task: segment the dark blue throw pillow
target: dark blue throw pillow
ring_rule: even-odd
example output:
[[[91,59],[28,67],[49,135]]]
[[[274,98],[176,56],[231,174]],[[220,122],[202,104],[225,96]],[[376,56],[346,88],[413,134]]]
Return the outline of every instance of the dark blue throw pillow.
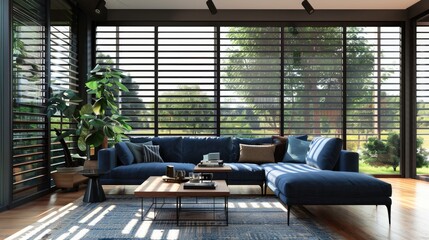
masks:
[[[133,163],[134,161],[134,156],[129,148],[125,142],[120,142],[115,144],[115,148],[117,152],[117,155],[120,161],[123,165],[129,165]]]
[[[304,137],[288,136],[288,147],[283,159],[283,162],[299,163],[306,163],[306,158],[307,152],[309,148],[310,142],[301,139]]]
[[[337,162],[342,148],[342,140],[338,138],[315,137],[311,142],[310,147],[305,160],[308,165],[324,170],[332,170]]]

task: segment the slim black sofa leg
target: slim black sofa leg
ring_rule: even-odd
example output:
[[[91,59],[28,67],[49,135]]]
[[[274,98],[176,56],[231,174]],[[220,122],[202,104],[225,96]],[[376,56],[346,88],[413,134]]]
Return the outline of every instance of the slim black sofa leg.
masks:
[[[261,196],[262,196],[266,195],[264,193],[264,184],[261,184],[259,185],[261,189]]]
[[[268,194],[267,193],[267,183],[265,180],[264,187],[264,195]]]
[[[290,219],[290,215],[291,205],[287,205],[287,224],[289,227]]]
[[[388,213],[389,226],[390,224],[391,226],[391,205],[386,205]]]

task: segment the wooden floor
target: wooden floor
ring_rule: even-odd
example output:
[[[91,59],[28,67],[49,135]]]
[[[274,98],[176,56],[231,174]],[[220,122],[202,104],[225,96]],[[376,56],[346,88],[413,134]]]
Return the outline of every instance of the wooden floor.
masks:
[[[346,239],[408,239],[412,240],[423,239],[429,239],[429,182],[422,181],[411,179],[389,178],[384,178],[383,180],[392,184],[393,189],[392,224],[388,225],[387,211],[385,206],[305,206],[305,208],[315,221],[335,231],[341,235]],[[32,223],[54,212],[60,208],[74,201],[83,195],[85,189],[81,188],[78,192],[63,192],[59,191],[17,208],[0,213],[0,239],[4,239],[24,229]],[[106,186],[105,190],[107,194],[132,194],[135,186]],[[259,194],[259,187],[249,186],[231,186],[231,194]]]

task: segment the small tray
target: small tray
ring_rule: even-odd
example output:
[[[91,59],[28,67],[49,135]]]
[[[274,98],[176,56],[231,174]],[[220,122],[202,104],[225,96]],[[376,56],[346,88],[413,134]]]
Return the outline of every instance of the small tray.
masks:
[[[169,177],[165,175],[163,175],[162,178],[163,181],[173,183],[178,183],[187,182],[191,179],[188,177],[186,177],[182,179],[180,179]]]

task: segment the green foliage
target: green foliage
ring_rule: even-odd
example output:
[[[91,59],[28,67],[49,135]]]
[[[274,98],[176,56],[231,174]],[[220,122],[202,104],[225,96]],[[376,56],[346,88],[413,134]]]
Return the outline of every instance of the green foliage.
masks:
[[[386,141],[381,140],[374,137],[370,137],[364,145],[364,149],[362,153],[362,159],[367,163],[372,166],[391,166],[395,172],[400,162],[400,137],[398,133],[390,133],[388,136]],[[428,161],[426,161],[429,154],[423,147],[423,139],[418,137],[417,142],[417,150],[416,154],[417,162],[417,168],[420,168],[424,166],[428,166]]]
[[[87,92],[95,96],[93,104],[86,104],[77,109],[77,104],[81,101],[74,92],[69,90],[60,92],[49,99],[47,110],[48,117],[51,117],[58,112],[65,117],[71,117],[74,121],[78,123],[76,130],[71,130],[63,133],[57,138],[62,139],[74,133],[78,137],[78,146],[81,151],[85,151],[88,145],[90,146],[97,147],[101,145],[106,137],[112,139],[116,142],[122,141],[122,138],[126,138],[124,133],[131,130],[131,126],[127,124],[127,119],[119,114],[118,108],[115,95],[120,91],[129,91],[120,81],[124,76],[121,71],[97,65],[91,72],[86,84],[88,89]]]

